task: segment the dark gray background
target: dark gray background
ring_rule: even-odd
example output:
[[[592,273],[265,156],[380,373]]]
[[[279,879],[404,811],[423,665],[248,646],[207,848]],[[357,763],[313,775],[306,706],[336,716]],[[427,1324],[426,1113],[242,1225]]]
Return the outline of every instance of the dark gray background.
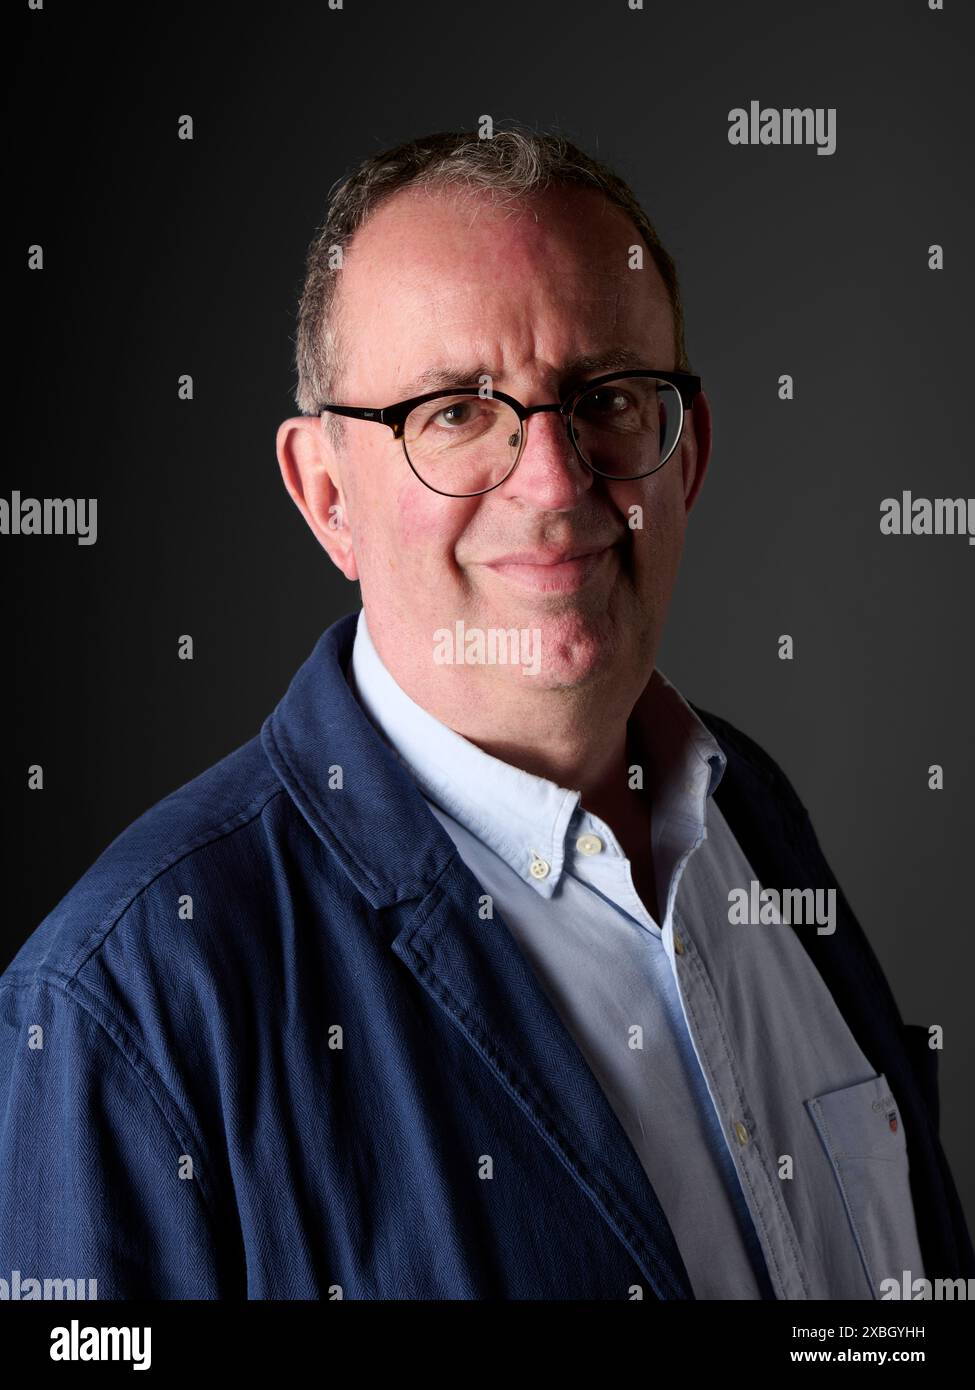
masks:
[[[278,478],[273,433],[292,408],[294,314],[305,250],[332,183],[362,157],[425,131],[473,126],[481,114],[563,132],[627,177],[680,267],[690,353],[715,411],[715,457],[693,520],[660,666],[688,698],[733,720],[777,757],[809,808],[827,856],[878,952],[907,1021],[943,1024],[942,1137],[971,1220],[975,1209],[971,1091],[973,1008],[971,645],[975,551],[962,537],[882,537],[878,505],[888,495],[963,496],[971,492],[972,8],[954,0],[938,15],[922,0],[654,4],[635,14],[620,0],[520,4],[348,3],[268,5],[258,18],[244,6],[152,3],[81,6],[49,2],[41,13],[21,12],[23,44],[8,94],[8,297],[15,369],[8,376],[4,494],[99,497],[98,544],[80,548],[71,537],[3,538],[7,687],[14,700],[3,756],[8,893],[1,966],[101,850],[143,809],[254,734],[324,626],[360,602],[312,539]],[[837,149],[729,146],[727,111],[755,98],[765,107],[837,107]],[[44,244],[44,272],[23,270],[31,242]],[[777,401],[779,374],[795,375],[796,401]],[[45,791],[26,791],[26,767],[44,765]],[[178,634],[194,634],[195,660],[176,660]],[[776,659],[781,632],[795,636],[797,660]],[[927,270],[929,244],[945,245],[946,270]],[[945,790],[927,790],[928,764],[945,765]],[[177,401],[177,377],[193,374],[197,399]],[[193,143],[175,138],[181,113],[195,119]]]

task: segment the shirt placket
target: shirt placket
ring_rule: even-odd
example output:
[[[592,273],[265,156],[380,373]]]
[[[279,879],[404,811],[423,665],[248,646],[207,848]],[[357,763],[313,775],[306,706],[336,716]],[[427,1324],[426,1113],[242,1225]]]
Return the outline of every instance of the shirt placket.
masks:
[[[664,946],[675,977],[688,1029],[751,1213],[777,1299],[804,1300],[811,1298],[808,1275],[775,1173],[774,1155],[765,1152],[765,1140],[746,1095],[745,1084],[729,1041],[730,1034],[713,991],[708,974],[685,921],[675,908],[664,932]]]
[[[573,874],[587,885],[610,899],[615,906],[629,912],[646,930],[660,941],[660,930],[646,909],[635,888],[629,868],[629,863],[608,826],[588,813],[584,813],[570,828],[566,846],[566,859],[571,865]]]

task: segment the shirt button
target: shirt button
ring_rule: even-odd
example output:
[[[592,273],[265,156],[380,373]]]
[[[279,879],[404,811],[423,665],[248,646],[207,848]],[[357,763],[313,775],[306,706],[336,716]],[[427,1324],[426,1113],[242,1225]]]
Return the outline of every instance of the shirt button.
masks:
[[[576,847],[583,855],[594,855],[600,853],[603,847],[601,839],[595,835],[591,834],[584,834],[576,840]]]
[[[739,1143],[743,1145],[748,1142],[748,1130],[742,1122],[736,1121],[734,1125],[734,1130]]]
[[[537,879],[544,879],[549,874],[550,866],[547,862],[539,858],[535,858],[530,865],[530,874]]]
[[[674,950],[677,955],[684,955],[684,945],[680,936],[675,933],[674,936]]]

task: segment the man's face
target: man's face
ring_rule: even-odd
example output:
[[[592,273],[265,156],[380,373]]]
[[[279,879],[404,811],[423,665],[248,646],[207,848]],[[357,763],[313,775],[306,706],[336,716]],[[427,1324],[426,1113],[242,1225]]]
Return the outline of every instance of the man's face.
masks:
[[[437,629],[521,629],[540,633],[541,670],[533,676],[514,664],[467,665],[462,676],[471,700],[510,695],[512,685],[556,688],[633,683],[634,698],[650,674],[679,563],[687,514],[707,462],[688,412],[679,448],[656,474],[632,482],[611,481],[590,473],[573,452],[562,417],[544,412],[525,421],[527,437],[518,466],[502,485],[480,496],[454,499],[431,491],[414,475],[390,429],[372,422],[346,421],[346,448],[335,455],[317,422],[321,464],[336,482],[344,530],[328,530],[320,496],[304,477],[303,512],[346,577],[359,579],[370,630],[387,667],[414,689],[430,688]],[[340,328],[346,352],[340,401],[379,407],[430,390],[414,381],[422,371],[453,364],[472,367],[466,384],[476,386],[482,368],[494,387],[529,405],[558,400],[569,384],[564,369],[577,358],[625,348],[637,366],[674,369],[673,321],[665,286],[644,247],[644,269],[630,269],[631,247],[643,244],[627,216],[594,190],[552,190],[515,213],[494,208],[489,200],[408,190],[395,196],[360,229],[346,253],[339,293]],[[599,552],[584,559],[551,566],[505,560],[540,552]],[[708,434],[704,401],[695,416]],[[590,368],[577,381],[601,374]]]

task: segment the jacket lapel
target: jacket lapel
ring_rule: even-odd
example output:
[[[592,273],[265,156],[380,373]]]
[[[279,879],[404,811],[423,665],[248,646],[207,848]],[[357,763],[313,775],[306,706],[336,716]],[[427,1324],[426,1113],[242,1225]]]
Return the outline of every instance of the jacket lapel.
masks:
[[[657,1196],[611,1105],[503,920],[481,921],[476,910],[481,888],[403,766],[357,703],[346,679],[357,617],[352,613],[325,631],[260,733],[265,752],[304,816],[365,899],[377,910],[398,907],[379,918],[392,923],[390,947],[470,1045],[486,1072],[519,1106],[632,1257],[658,1299],[694,1299],[687,1271]]]
[[[482,888],[458,855],[391,947],[467,1040],[483,1064],[529,1119],[632,1256],[658,1299],[694,1299],[688,1276],[672,1232],[647,1175],[606,1096],[498,913],[489,922],[478,919],[475,908]]]

